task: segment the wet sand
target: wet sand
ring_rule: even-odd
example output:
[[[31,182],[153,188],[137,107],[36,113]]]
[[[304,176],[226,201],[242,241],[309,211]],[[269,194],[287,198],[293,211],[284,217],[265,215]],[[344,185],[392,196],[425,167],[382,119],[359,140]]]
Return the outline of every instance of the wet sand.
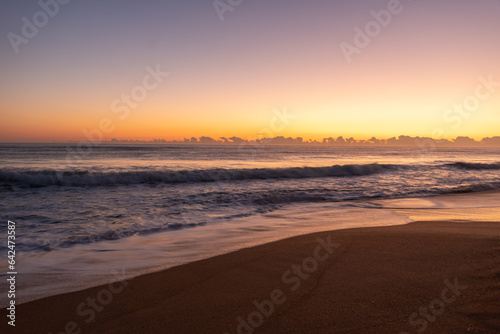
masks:
[[[8,327],[5,316],[0,328],[3,333],[262,333],[500,333],[500,222],[442,222],[419,222],[398,226],[351,229],[309,234],[278,241],[183,265],[118,283],[50,297],[20,305],[16,309],[16,328]]]

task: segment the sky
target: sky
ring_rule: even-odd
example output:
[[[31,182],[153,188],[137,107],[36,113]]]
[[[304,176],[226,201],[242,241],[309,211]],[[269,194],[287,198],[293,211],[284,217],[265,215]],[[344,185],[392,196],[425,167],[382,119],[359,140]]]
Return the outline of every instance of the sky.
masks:
[[[318,139],[325,137],[386,138],[403,135],[449,138],[468,136],[479,139],[500,134],[500,50],[500,0],[404,0],[399,1],[255,0],[220,0],[215,7],[213,0],[133,0],[86,1],[68,0],[14,1],[1,0],[0,23],[0,87],[2,94],[0,101],[0,142],[40,142],[78,140],[90,137],[110,139],[178,139],[203,136],[252,138],[263,134]],[[289,115],[283,120],[278,115]]]

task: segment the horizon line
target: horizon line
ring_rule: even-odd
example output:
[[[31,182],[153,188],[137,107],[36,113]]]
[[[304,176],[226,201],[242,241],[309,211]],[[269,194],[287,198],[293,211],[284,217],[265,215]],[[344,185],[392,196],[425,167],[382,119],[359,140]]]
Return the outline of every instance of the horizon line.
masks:
[[[182,140],[152,139],[120,139],[114,138],[106,140],[102,139],[97,140],[88,136],[87,140],[43,141],[0,142],[0,144],[85,144],[98,145],[102,143],[111,144],[143,143],[148,144],[171,144],[194,145],[245,145],[249,144],[258,145],[321,145],[344,146],[433,146],[500,146],[500,136],[486,137],[479,140],[466,136],[458,136],[453,139],[448,139],[444,138],[438,139],[427,137],[400,135],[401,136],[384,139],[380,139],[373,137],[367,140],[363,139],[345,138],[339,135],[337,138],[329,137],[325,137],[319,141],[315,139],[305,139],[299,136],[294,138],[281,136],[246,139],[234,136],[230,137],[226,137],[222,136],[215,139],[207,136],[184,138]]]

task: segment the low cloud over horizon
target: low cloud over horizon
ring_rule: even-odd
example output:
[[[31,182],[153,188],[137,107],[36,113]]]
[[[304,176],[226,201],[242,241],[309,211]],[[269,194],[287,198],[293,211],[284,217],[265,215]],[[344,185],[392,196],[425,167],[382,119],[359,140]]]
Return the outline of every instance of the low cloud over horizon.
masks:
[[[367,140],[352,138],[354,137],[344,138],[343,136],[323,138],[322,140],[305,139],[302,137],[288,137],[280,136],[269,138],[265,137],[252,139],[246,139],[234,136],[229,138],[225,137],[220,137],[214,138],[205,136],[186,138],[179,140],[154,139],[150,140],[128,139],[95,140],[97,139],[89,137],[86,141],[68,141],[71,143],[84,143],[97,145],[101,143],[145,143],[168,144],[194,144],[217,145],[217,144],[240,145],[250,144],[257,145],[325,145],[344,146],[348,145],[359,146],[418,146],[423,148],[428,147],[445,146],[463,146],[468,147],[481,146],[500,147],[500,136],[488,137],[478,140],[465,136],[460,136],[453,139],[435,139],[428,137],[410,136],[402,135],[397,137],[393,137],[386,139],[380,139],[373,137]]]

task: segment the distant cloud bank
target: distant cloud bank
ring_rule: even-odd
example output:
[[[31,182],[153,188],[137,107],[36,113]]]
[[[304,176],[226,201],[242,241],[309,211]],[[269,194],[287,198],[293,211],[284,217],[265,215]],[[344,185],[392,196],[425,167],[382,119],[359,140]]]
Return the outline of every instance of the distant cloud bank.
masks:
[[[387,139],[378,139],[374,137],[367,140],[357,140],[353,138],[345,138],[342,136],[335,138],[331,137],[322,139],[321,141],[301,138],[300,136],[295,138],[279,136],[272,138],[248,139],[237,137],[232,137],[228,138],[224,137],[213,138],[204,136],[197,138],[196,137],[186,138],[182,140],[168,140],[162,139],[144,140],[112,139],[107,143],[148,143],[171,144],[182,144],[227,145],[244,145],[248,144],[265,145],[321,145],[344,146],[415,146],[423,147],[436,146],[449,147],[447,146],[474,147],[500,147],[500,136],[490,137],[484,138],[479,141],[469,137],[460,136],[452,140],[444,139],[434,139],[427,137],[414,137],[402,135],[401,136]]]

